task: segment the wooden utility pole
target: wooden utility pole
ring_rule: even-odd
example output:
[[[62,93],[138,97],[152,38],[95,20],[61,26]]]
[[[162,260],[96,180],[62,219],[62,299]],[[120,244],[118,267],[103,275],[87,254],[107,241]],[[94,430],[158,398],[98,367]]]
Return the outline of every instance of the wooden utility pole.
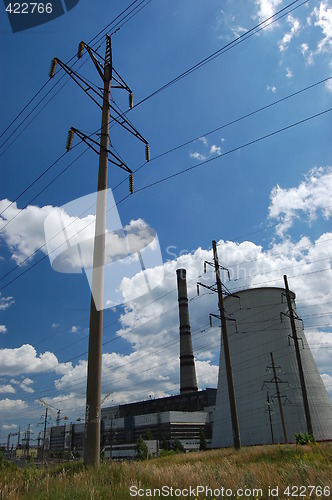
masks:
[[[307,433],[313,437],[313,431],[311,417],[306,388],[303,369],[302,362],[300,354],[299,345],[297,334],[293,309],[288,284],[287,276],[284,274],[284,284],[285,282],[286,295],[290,319],[292,332],[294,342],[297,361],[299,374],[301,388],[303,400],[305,415],[307,427]]]
[[[217,284],[218,300],[218,307],[220,312],[221,324],[221,332],[224,346],[225,364],[228,388],[229,400],[231,416],[234,447],[236,449],[240,449],[241,445],[236,402],[235,395],[233,378],[231,360],[229,346],[226,317],[225,313],[222,286],[220,276],[220,270],[217,249],[216,241],[212,240],[213,248],[214,260]]]
[[[284,438],[284,442],[288,444],[288,440],[286,428],[284,417],[283,409],[281,399],[279,388],[279,384],[278,379],[276,372],[276,369],[272,352],[270,354],[271,358],[273,374],[276,390],[281,420]]]

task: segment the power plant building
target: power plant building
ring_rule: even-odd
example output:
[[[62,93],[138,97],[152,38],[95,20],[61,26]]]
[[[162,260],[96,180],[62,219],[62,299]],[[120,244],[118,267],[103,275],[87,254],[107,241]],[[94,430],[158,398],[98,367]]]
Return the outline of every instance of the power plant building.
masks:
[[[238,292],[225,298],[224,302],[225,312],[228,319],[227,324],[241,442],[242,445],[253,445],[289,442],[294,442],[295,433],[307,433],[307,426],[294,343],[285,291],[281,288],[257,288]],[[317,368],[303,331],[301,321],[296,319],[296,326],[314,436],[316,440],[325,440],[332,439],[332,404]],[[212,443],[212,448],[233,446],[233,439],[223,347],[221,344],[218,384]],[[290,292],[293,310],[296,314],[294,293]],[[280,394],[281,412],[277,395],[278,389]]]
[[[307,428],[298,367],[285,289],[280,288],[259,288],[242,291],[224,298],[224,305],[227,322],[229,343],[241,444],[253,445],[294,442],[295,433],[306,433]],[[180,394],[113,406],[101,409],[101,446],[107,458],[135,458],[135,443],[140,435],[146,440],[152,455],[157,455],[163,444],[179,440],[187,451],[199,449],[202,430],[209,448],[232,447],[234,443],[231,420],[223,344],[221,342],[218,385],[217,389],[198,390],[190,327],[186,278],[186,271],[178,268],[177,274],[180,332]],[[317,368],[303,331],[301,322],[297,317],[295,305],[295,293],[289,292],[296,319],[296,326],[314,436],[316,440],[332,440],[332,404]],[[76,456],[83,454],[84,438],[84,423],[53,427],[47,430],[45,449],[46,453],[67,451]]]

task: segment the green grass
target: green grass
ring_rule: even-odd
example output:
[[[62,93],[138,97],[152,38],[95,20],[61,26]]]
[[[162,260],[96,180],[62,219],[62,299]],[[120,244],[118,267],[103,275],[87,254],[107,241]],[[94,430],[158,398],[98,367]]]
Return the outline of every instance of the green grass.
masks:
[[[332,443],[302,446],[290,445],[280,445],[242,448],[238,453],[232,449],[216,450],[197,453],[177,454],[147,461],[103,463],[98,469],[85,468],[81,462],[74,462],[38,469],[33,466],[22,469],[10,467],[3,462],[0,469],[0,499],[62,499],[66,500],[109,499],[151,498],[148,491],[144,496],[131,497],[129,487],[135,486],[145,490],[161,489],[164,485],[182,490],[199,485],[207,486],[212,489],[230,488],[234,493],[239,488],[261,488],[264,494],[258,498],[268,499],[268,487],[279,487],[277,499],[286,499],[289,495],[283,493],[287,486],[319,487],[328,486],[332,489]],[[318,489],[310,497],[308,488],[305,495],[300,498],[324,499],[329,497]],[[199,495],[198,499],[219,498],[215,495]],[[167,498],[191,498],[187,496],[171,495]],[[166,498],[156,494],[154,498]],[[237,496],[227,497],[224,493],[224,498],[237,498]],[[249,495],[241,498],[257,498]]]

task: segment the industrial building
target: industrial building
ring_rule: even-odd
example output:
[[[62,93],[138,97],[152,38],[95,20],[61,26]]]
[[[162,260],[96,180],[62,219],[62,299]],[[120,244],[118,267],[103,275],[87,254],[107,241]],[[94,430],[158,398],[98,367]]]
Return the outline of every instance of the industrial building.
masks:
[[[294,343],[285,291],[281,288],[259,288],[241,291],[236,294],[225,297],[224,304],[227,320],[229,343],[241,444],[252,445],[293,442],[295,433],[305,433],[307,428]],[[221,340],[218,389],[209,388],[198,391],[191,335],[185,269],[178,269],[177,274],[180,332],[180,393],[177,395],[101,408],[101,445],[105,458],[133,458],[135,454],[135,443],[140,435],[147,441],[152,455],[157,455],[162,445],[179,439],[186,450],[199,450],[200,436],[203,430],[208,447],[233,447],[233,438],[223,344]],[[318,371],[303,331],[302,323],[296,315],[295,294],[290,292],[291,303],[296,318],[296,330],[304,372],[314,437],[318,440],[332,440],[332,404]],[[50,452],[68,451],[82,456],[84,440],[84,423],[55,426],[48,430],[45,449]]]
[[[157,442],[156,446],[157,450],[165,442],[170,443],[175,440],[180,440],[186,450],[199,450],[201,429],[209,446],[211,442],[212,436],[213,411],[215,406],[217,389],[209,389],[166,397],[102,408],[101,417],[101,448],[105,451],[105,458],[131,458],[134,454],[135,444],[139,436]],[[63,451],[69,452],[76,455],[82,455],[84,439],[84,423],[60,425],[47,429],[45,450],[56,454]]]
[[[290,322],[288,306],[284,288],[256,288],[242,291],[225,298],[224,304],[227,322],[236,402],[241,441],[242,445],[253,445],[289,442],[294,442],[295,433],[307,433],[307,427],[293,336]],[[303,331],[301,319],[297,318],[295,322],[298,337],[314,437],[318,440],[332,439],[332,404],[317,368]],[[212,443],[212,448],[233,446],[232,428],[224,359],[224,351],[221,347],[218,384]],[[293,310],[296,317],[295,294],[290,292]],[[278,389],[280,394],[281,413],[277,395]]]
[[[157,454],[164,442],[169,443],[179,439],[186,450],[198,450],[200,445],[200,438],[202,430],[208,446],[211,446],[213,417],[217,390],[210,388],[198,391],[189,317],[186,276],[186,269],[177,269],[177,276],[180,332],[180,394],[171,396],[109,407],[101,409],[101,447],[104,451],[106,458],[131,458],[135,456],[135,444],[139,436],[149,440],[151,454]],[[63,450],[82,455],[84,436],[84,424],[71,424],[53,427],[48,432],[46,442],[46,450],[56,453]]]

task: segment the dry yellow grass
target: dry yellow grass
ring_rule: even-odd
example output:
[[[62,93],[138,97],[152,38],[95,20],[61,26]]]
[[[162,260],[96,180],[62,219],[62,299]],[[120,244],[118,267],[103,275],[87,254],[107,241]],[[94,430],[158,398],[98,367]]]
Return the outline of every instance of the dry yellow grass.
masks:
[[[276,498],[280,499],[299,498],[325,499],[329,498],[327,487],[332,490],[332,443],[312,446],[281,445],[243,448],[237,452],[232,449],[182,454],[140,462],[124,462],[104,463],[98,470],[87,469],[80,463],[71,463],[44,469],[29,468],[14,470],[2,467],[0,482],[1,499],[112,499],[149,498],[155,493],[154,498],[167,498],[160,493],[168,494],[168,498],[197,498],[201,499],[226,498]],[[278,488],[278,496],[269,496],[270,487]],[[197,495],[197,486],[203,486],[211,489]],[[130,496],[134,493],[140,493],[144,496]],[[302,486],[302,490],[296,491],[295,486]],[[294,487],[287,492],[287,486]],[[193,495],[189,497],[191,486]]]

